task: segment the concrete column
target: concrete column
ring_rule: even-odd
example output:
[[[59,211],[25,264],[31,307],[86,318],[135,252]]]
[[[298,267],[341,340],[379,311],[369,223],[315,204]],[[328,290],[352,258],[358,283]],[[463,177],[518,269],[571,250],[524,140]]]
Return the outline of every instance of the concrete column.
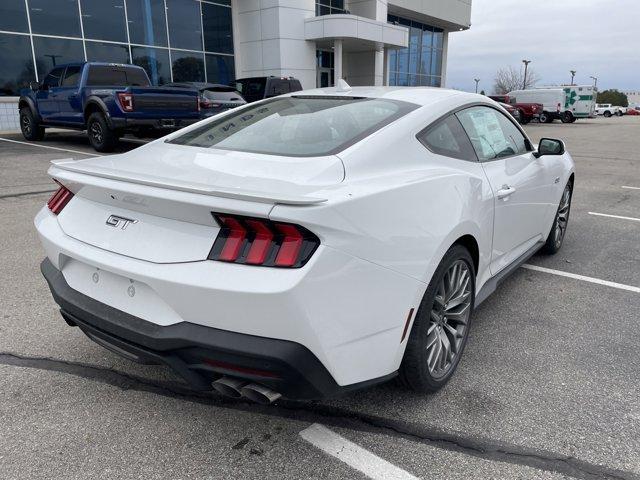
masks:
[[[389,86],[390,70],[390,57],[389,53],[390,53],[388,48],[384,48],[384,80],[383,85],[385,86]]]
[[[334,42],[334,85],[337,87],[339,80],[343,78],[343,44],[341,39],[335,39]]]
[[[448,40],[449,32],[445,30],[443,38],[443,46],[442,63],[442,67],[441,88],[447,88],[446,81],[447,66],[448,52]]]
[[[374,86],[382,86],[384,81],[384,50],[382,46],[377,46],[374,55]]]

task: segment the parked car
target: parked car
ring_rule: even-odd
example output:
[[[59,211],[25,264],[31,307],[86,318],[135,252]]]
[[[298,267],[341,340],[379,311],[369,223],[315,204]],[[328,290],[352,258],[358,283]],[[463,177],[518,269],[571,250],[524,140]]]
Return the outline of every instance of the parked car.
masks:
[[[515,107],[511,105],[506,103],[498,102],[498,104],[502,107],[511,115],[512,115],[514,119],[520,123],[522,123],[522,119],[520,111]]]
[[[237,79],[231,84],[244,98],[248,103],[292,92],[301,91],[302,87],[300,81],[292,77],[281,77],[270,76],[266,77],[256,77]]]
[[[626,114],[630,116],[636,116],[640,115],[640,109],[633,108],[629,108]]]
[[[615,106],[609,103],[604,104],[596,104],[596,111],[597,115],[602,115],[608,118],[614,115],[619,116],[626,114],[628,109],[625,107]]]
[[[201,117],[206,118],[239,106],[243,105],[247,103],[239,92],[233,87],[226,85],[201,82],[174,82],[163,85],[166,87],[173,87],[187,89],[193,89],[199,92],[199,100]]]
[[[47,127],[87,130],[90,142],[97,151],[104,152],[112,151],[124,133],[149,134],[171,131],[198,121],[200,117],[197,92],[189,89],[151,87],[146,71],[139,66],[93,62],[84,62],[57,66],[46,75],[42,84],[34,83],[31,89],[24,90],[19,100],[20,123],[23,136],[28,140],[42,140]]]
[[[568,223],[574,180],[574,164],[562,141],[543,138],[536,147],[519,125],[490,99],[447,89],[343,86],[339,89],[321,89],[289,94],[230,111],[120,155],[72,161],[54,161],[48,172],[61,186],[34,219],[47,256],[40,267],[65,320],[103,346],[135,361],[168,364],[196,389],[217,391],[267,404],[279,398],[314,399],[347,392],[399,377],[405,385],[421,393],[438,390],[452,377],[465,348],[474,311],[504,279],[539,249],[555,254],[561,248]]]
[[[534,119],[538,119],[543,110],[543,105],[539,103],[535,103],[517,102],[515,98],[508,95],[490,95],[489,98],[500,103],[512,105],[518,112],[518,121],[523,124],[527,124]]]

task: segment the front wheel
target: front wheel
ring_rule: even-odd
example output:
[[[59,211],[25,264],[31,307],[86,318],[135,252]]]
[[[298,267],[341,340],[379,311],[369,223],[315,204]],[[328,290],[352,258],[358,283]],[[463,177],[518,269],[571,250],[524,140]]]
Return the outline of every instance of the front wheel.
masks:
[[[612,114],[610,111],[605,111],[604,113],[604,117],[609,118],[613,115]]]
[[[45,131],[44,127],[40,126],[31,111],[29,107],[23,107],[19,112],[21,132],[26,140],[33,141],[38,141],[44,139]]]
[[[616,112],[616,116],[620,116],[619,117],[623,116],[623,112],[619,110]]]
[[[562,124],[563,123],[573,123],[574,116],[573,115],[571,112],[564,112],[561,117]]]
[[[572,184],[568,183],[565,188],[550,232],[543,248],[544,251],[549,254],[554,254],[558,252],[562,246],[568,224],[572,195]]]
[[[399,379],[406,386],[418,392],[433,392],[443,387],[452,376],[458,365],[468,337],[475,293],[475,274],[472,259],[467,249],[460,245],[454,245],[445,255],[435,272],[420,305],[409,337],[399,372]]]
[[[550,123],[553,121],[553,117],[546,112],[543,112],[539,117],[539,122],[542,123]]]
[[[116,131],[110,129],[105,117],[102,113],[97,112],[90,115],[87,124],[87,131],[89,138],[91,144],[96,151],[103,152],[112,152],[118,141],[118,136]]]

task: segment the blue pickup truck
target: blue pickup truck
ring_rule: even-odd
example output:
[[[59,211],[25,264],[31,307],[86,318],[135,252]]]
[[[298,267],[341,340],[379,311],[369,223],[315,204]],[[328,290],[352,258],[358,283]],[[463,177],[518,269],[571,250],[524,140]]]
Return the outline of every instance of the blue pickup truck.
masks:
[[[67,128],[87,131],[91,144],[97,151],[104,152],[112,151],[123,134],[132,133],[138,136],[157,136],[193,123],[200,119],[198,92],[191,89],[163,88],[151,86],[147,74],[141,67],[130,65],[89,62],[58,65],[47,75],[42,83],[33,82],[30,89],[23,91],[19,101],[20,123],[23,136],[28,140],[43,140],[46,127]]]

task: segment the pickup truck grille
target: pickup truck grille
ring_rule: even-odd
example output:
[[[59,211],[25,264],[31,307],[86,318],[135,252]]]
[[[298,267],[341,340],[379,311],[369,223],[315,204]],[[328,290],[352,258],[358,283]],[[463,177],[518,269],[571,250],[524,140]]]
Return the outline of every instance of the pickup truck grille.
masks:
[[[134,104],[136,109],[151,111],[157,110],[160,111],[169,111],[192,112],[197,111],[197,101],[195,97],[185,97],[181,98],[177,96],[169,95],[164,96],[142,95],[138,95],[134,97]]]

